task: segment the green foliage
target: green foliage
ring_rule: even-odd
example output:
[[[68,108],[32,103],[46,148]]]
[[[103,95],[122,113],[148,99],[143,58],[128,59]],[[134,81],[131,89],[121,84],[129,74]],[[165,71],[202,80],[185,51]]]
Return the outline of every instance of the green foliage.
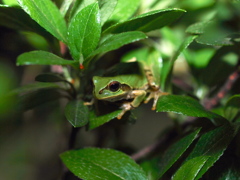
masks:
[[[188,96],[168,95],[166,96],[161,96],[158,101],[157,107],[157,111],[160,112],[172,112],[181,114],[194,117],[205,117],[211,119],[213,119],[213,123],[218,124],[222,122],[223,124],[224,122],[224,118],[223,118],[217,114],[210,112],[204,109],[204,107],[199,104],[198,101]]]
[[[102,124],[106,123],[115,118],[121,113],[121,110],[116,110],[118,111],[114,111],[107,114],[101,115],[99,116],[98,114],[97,116],[95,111],[91,111],[90,116],[89,129],[93,129],[100,126],[100,125],[104,125]]]
[[[114,34],[109,36],[100,43],[100,47],[95,50],[90,56],[93,56],[98,54],[102,54],[119,48],[122,46],[136,41],[147,38],[147,37],[144,33],[136,31],[131,31],[133,32],[126,32],[118,34]]]
[[[72,65],[73,63],[74,62],[70,60],[66,60],[49,52],[41,51],[33,51],[25,53],[24,53],[19,56],[17,60],[17,65]]]
[[[160,170],[158,173],[158,178],[160,177],[174,164],[181,156],[193,142],[196,138],[200,130],[201,129],[198,129],[193,132],[185,137],[184,137],[178,141],[170,147],[168,149],[165,153],[160,161]]]
[[[183,179],[191,180],[204,179],[238,179],[240,172],[238,165],[240,161],[239,142],[240,101],[239,80],[240,75],[239,30],[240,6],[239,1],[212,1],[194,2],[186,0],[180,2],[174,1],[165,2],[153,0],[146,2],[138,0],[84,0],[80,1],[56,0],[17,0],[18,6],[16,2],[4,0],[4,4],[0,4],[0,26],[11,29],[14,33],[18,32],[30,47],[20,52],[16,62],[17,66],[36,65],[41,65],[43,73],[35,77],[36,83],[30,83],[12,90],[14,81],[9,81],[10,74],[5,66],[0,68],[0,78],[2,85],[0,89],[0,119],[8,114],[18,115],[23,112],[34,108],[55,102],[59,106],[50,108],[64,108],[63,112],[68,124],[62,124],[61,134],[68,132],[67,128],[72,127],[72,131],[68,140],[69,148],[64,147],[64,152],[60,156],[62,161],[69,171],[79,178],[84,179],[141,179],[145,180],[168,179],[178,180]],[[124,114],[121,108],[128,108],[128,103],[138,96],[136,91],[140,89],[147,93],[155,91],[156,87],[146,88],[147,83],[140,87],[131,87],[132,82],[127,78],[121,86],[128,96],[110,96],[111,102],[96,100],[95,94],[103,91],[93,92],[92,76],[115,76],[121,74],[139,74],[143,71],[147,74],[149,69],[153,71],[145,78],[151,83],[152,79],[160,85],[161,95],[158,99],[156,106],[157,118],[143,117],[147,120],[159,121],[163,112],[175,123],[169,130],[163,131],[157,143],[141,150],[124,143],[126,124],[138,121],[139,115],[134,117],[135,110],[125,114],[120,121],[115,119]],[[94,134],[95,147],[89,148],[77,133],[80,128]],[[26,36],[29,31],[34,38],[41,36],[48,42],[48,47],[33,50],[35,46]],[[152,134],[151,129],[144,127],[138,135]],[[110,89],[110,84],[100,84],[103,89]],[[63,179],[68,179],[67,173],[62,173]],[[80,150],[71,150],[72,146]],[[53,120],[60,122],[57,117]],[[136,79],[136,84],[141,79]],[[232,162],[226,163],[226,159]]]
[[[74,150],[66,152],[61,154],[61,158],[66,165],[75,175],[79,177],[87,180],[100,179],[111,179],[115,180],[122,179],[133,179],[146,180],[147,178],[144,171],[140,167],[140,166],[133,161],[130,157],[121,152],[115,150],[107,149],[89,148],[85,148],[80,150]]]
[[[153,30],[158,29],[164,26],[168,25],[173,22],[181,16],[185,11],[180,9],[165,9],[167,10],[163,10],[153,11],[140,15],[130,19],[130,20],[122,22],[112,26],[105,31],[107,32],[116,33],[120,33],[130,31],[136,31],[136,30],[144,32],[148,32]]]
[[[235,136],[237,131],[238,131],[239,126],[234,126],[227,124],[226,124],[202,135],[200,139],[198,141],[195,147],[184,163],[181,167],[176,173],[176,174],[173,179],[182,179],[183,177],[187,179],[199,179],[221,156],[229,144]]]
[[[29,14],[31,18],[44,28],[59,40],[65,43],[67,43],[66,36],[67,38],[67,29],[66,24],[60,12],[57,8],[51,1],[47,0],[40,1],[24,0],[18,0],[19,4],[25,12]]]
[[[74,127],[81,127],[87,124],[88,122],[89,117],[88,116],[88,107],[84,105],[83,101],[77,100],[73,101],[71,101],[66,105],[65,110],[65,115],[67,119],[72,125]]]
[[[98,4],[94,3],[84,8],[78,13],[74,17],[71,21],[69,25],[68,33],[68,37],[69,47],[72,55],[75,60],[79,61],[82,55],[84,59],[97,47],[100,37],[101,29],[99,15],[99,11]]]

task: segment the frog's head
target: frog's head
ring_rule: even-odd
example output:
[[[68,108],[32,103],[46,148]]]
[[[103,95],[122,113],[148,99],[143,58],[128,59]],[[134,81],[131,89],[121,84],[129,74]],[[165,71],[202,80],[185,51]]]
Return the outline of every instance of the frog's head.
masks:
[[[94,89],[94,94],[97,99],[102,100],[110,101],[112,102],[120,100],[126,98],[127,93],[128,93],[131,88],[127,85],[122,83],[121,82],[120,80],[113,77],[101,77],[95,76],[93,77]]]

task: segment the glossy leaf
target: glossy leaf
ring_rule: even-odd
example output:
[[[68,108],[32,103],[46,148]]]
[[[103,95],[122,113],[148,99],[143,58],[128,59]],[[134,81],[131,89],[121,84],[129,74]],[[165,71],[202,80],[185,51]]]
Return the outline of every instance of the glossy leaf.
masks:
[[[179,169],[180,172],[177,171],[176,175],[177,174],[181,173],[181,177],[185,177],[183,178],[186,179],[190,178],[194,173],[194,179],[199,179],[222,155],[225,150],[236,134],[239,127],[240,126],[233,126],[229,124],[225,124],[225,125],[217,128],[208,132],[201,136],[195,147],[191,153],[186,160],[182,167],[188,169],[186,168],[193,170],[190,172]],[[196,163],[196,165],[200,168],[192,168],[192,163]]]
[[[74,1],[74,3],[70,13],[70,19],[74,18],[79,12],[80,11],[84,8],[97,1],[95,0],[83,0],[79,1]]]
[[[229,99],[227,102],[227,103],[224,110],[226,118],[230,120],[233,120],[240,111],[240,95],[238,94],[236,95],[235,95],[230,98]]]
[[[100,21],[100,17],[98,3],[93,3],[83,9],[74,17],[70,23],[68,31],[68,38],[70,51],[72,55],[72,56],[75,60],[79,61],[81,57],[86,58],[93,51],[94,51],[98,44],[100,38],[101,28]]]
[[[102,54],[119,48],[123,46],[124,45],[141,40],[147,38],[147,37],[144,33],[136,31],[132,31],[134,32],[129,32],[118,34],[112,35],[110,36],[102,42],[99,46],[90,56],[90,57],[98,54]]]
[[[93,111],[90,112],[89,127],[90,130],[100,126],[104,124],[117,117],[122,111],[123,110],[118,110],[116,111],[110,112],[110,113],[98,116],[97,116],[95,112]]]
[[[123,0],[118,0],[117,5],[115,8],[114,13],[113,11],[111,18],[110,16],[109,22],[112,24],[125,21],[126,20],[133,16],[133,15],[138,8],[140,4],[140,0],[133,0],[129,1]]]
[[[74,61],[70,60],[66,60],[49,52],[43,51],[30,51],[32,52],[27,52],[20,55],[17,59],[17,65],[73,65]]]
[[[65,115],[67,119],[75,128],[77,127],[81,127],[87,124],[89,119],[89,116],[88,107],[84,105],[83,101],[81,100],[73,100],[68,103],[65,108]]]
[[[18,0],[18,2],[25,12],[29,14],[31,17],[33,19],[59,40],[67,44],[66,36],[67,34],[67,30],[66,23],[62,15],[59,10],[52,1],[48,0],[40,0],[42,1],[36,0]]]
[[[110,17],[116,6],[118,1],[116,0],[99,0],[100,13],[101,25],[103,25],[108,19]]]
[[[158,10],[149,12],[135,17],[127,21],[114,25],[106,30],[107,33],[120,33],[130,31],[138,31],[147,32],[158,29],[170,24],[180,17],[185,11],[181,9],[165,9],[163,10]]]
[[[27,31],[35,32],[45,37],[46,38],[51,39],[52,37],[49,33],[45,31],[42,27],[33,20],[31,19],[29,15],[25,13],[22,9],[16,7],[12,7],[1,5],[0,6],[0,16],[1,22],[0,20],[0,25],[3,26],[16,30]]]
[[[175,180],[195,180],[198,173],[207,161],[210,158],[207,156],[199,156],[201,157],[196,157],[190,160],[182,166],[181,166],[177,172],[173,177],[172,179]]]
[[[41,74],[36,77],[35,80],[41,82],[57,82],[66,81],[64,78],[59,75],[52,73],[48,73],[44,74]]]
[[[61,153],[61,158],[64,163],[71,172],[75,175],[82,179],[87,180],[96,180],[100,179],[111,180],[148,180],[144,172],[139,165],[134,162],[130,157],[123,153],[115,150],[110,149],[88,148],[84,148],[86,149],[68,151],[62,154]]]
[[[225,121],[222,117],[216,114],[206,110],[204,108],[202,105],[200,105],[198,101],[192,98],[187,96],[173,95],[165,95],[160,97],[157,103],[157,112],[172,112],[185,115],[187,116],[198,117],[205,117],[210,119],[213,120],[214,123],[224,123]]]
[[[201,129],[199,129],[184,137],[175,143],[169,148],[167,150],[163,155],[162,158],[158,164],[160,165],[159,168],[159,176],[158,180],[175,162],[176,162],[186,150],[192,143],[194,141],[198,134],[200,130]]]

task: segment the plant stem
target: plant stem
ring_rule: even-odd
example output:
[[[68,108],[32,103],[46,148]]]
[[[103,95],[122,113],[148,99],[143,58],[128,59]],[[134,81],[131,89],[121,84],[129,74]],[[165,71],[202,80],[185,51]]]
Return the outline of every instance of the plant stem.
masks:
[[[76,128],[72,127],[70,137],[69,136],[68,148],[69,150],[74,148],[75,143],[77,136],[77,134],[80,129],[81,128]]]
[[[239,77],[240,75],[240,65],[234,72],[230,74],[227,80],[216,95],[212,98],[207,100],[205,100],[204,105],[205,108],[209,110],[211,109],[218,104],[223,97],[225,97],[228,92],[233,86],[233,85]]]

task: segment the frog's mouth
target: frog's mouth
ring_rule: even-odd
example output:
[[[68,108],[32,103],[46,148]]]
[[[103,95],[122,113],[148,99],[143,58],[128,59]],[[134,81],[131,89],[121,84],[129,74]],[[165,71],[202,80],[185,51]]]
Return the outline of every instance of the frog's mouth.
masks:
[[[124,99],[126,99],[127,95],[128,92],[124,92],[121,94],[113,94],[112,92],[108,91],[103,91],[101,95],[103,97],[98,96],[98,99],[101,100],[112,102],[120,101]]]

